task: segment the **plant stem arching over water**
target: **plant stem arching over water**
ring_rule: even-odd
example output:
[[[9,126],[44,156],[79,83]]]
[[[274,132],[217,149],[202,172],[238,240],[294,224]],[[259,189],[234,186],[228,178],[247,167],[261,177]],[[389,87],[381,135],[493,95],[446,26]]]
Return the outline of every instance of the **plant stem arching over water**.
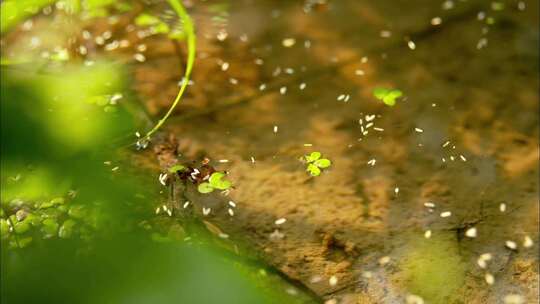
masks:
[[[187,38],[188,53],[187,64],[183,80],[179,91],[173,103],[167,112],[149,132],[145,135],[143,139],[149,140],[151,135],[155,133],[164,123],[172,113],[177,105],[178,105],[187,87],[195,58],[196,40],[193,23],[190,17],[187,13],[185,9],[182,5],[179,0],[168,0],[168,2],[182,21],[184,30]]]

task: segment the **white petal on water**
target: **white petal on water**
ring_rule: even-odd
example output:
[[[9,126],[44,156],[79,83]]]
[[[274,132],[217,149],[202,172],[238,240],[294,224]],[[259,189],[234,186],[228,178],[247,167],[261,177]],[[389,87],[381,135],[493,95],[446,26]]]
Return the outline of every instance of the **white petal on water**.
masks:
[[[505,242],[505,246],[508,248],[512,250],[516,250],[517,249],[517,245],[514,241],[508,240]]]
[[[468,228],[470,229],[466,230],[465,235],[466,236],[470,238],[475,238],[477,235],[477,230],[474,226],[473,228]]]
[[[525,248],[529,248],[533,246],[534,244],[531,238],[528,235],[524,237],[524,240],[523,245]]]
[[[276,225],[281,225],[285,223],[286,221],[286,219],[284,218],[279,218],[281,219],[277,219],[275,222]]]
[[[444,211],[446,212],[442,212],[440,215],[440,217],[444,218],[449,217],[453,214],[449,211]]]

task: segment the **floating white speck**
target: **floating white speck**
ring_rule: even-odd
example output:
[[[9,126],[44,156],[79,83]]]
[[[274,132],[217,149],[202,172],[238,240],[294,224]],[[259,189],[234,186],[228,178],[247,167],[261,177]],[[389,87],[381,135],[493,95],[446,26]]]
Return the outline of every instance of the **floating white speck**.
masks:
[[[440,215],[440,217],[444,218],[449,217],[453,214],[449,211],[444,211],[446,212],[442,212]]]
[[[505,246],[510,249],[512,250],[516,250],[517,248],[517,244],[513,241],[508,240],[505,242]]]
[[[252,155],[251,160],[252,161],[250,162],[255,163],[255,159]]]
[[[423,129],[419,128],[415,128],[415,131],[419,133],[423,133],[424,132]]]
[[[166,186],[166,180],[168,176],[166,173],[162,173],[158,176],[160,177],[158,178],[160,183],[164,186]]]
[[[366,164],[373,166],[376,164],[376,159],[372,159]]]
[[[211,208],[207,208],[203,207],[202,209],[203,213],[204,216],[205,214],[205,216],[209,214],[210,214],[211,210]]]
[[[524,297],[518,294],[509,294],[504,297],[504,304],[524,304],[525,302]]]
[[[442,147],[445,147],[449,145],[450,143],[450,141],[445,141],[447,142],[443,143]]]
[[[187,201],[183,204],[183,207],[184,209],[188,207],[190,203],[191,202]]]
[[[139,53],[135,53],[137,54],[133,54],[135,55],[133,56],[136,61],[140,62],[144,62],[146,59],[146,58],[143,54]]]
[[[342,94],[338,96],[337,99],[339,101],[343,100],[345,97],[345,96],[346,95]]]
[[[225,30],[221,30],[216,36],[216,37],[219,41],[223,41],[227,38],[228,34]]]
[[[264,63],[264,61],[262,59],[258,58],[254,60],[255,64],[259,65],[263,65]]]
[[[372,278],[372,272],[368,271],[364,271],[362,274],[362,278],[363,277],[367,279]]]
[[[431,25],[436,26],[441,24],[442,23],[442,19],[439,17],[435,17],[431,19]]]
[[[380,265],[385,265],[389,263],[391,258],[388,256],[383,256],[385,257],[381,257],[378,262],[379,262]]]
[[[230,216],[234,216],[234,210],[230,208],[228,208],[228,212]]]
[[[485,276],[485,280],[488,285],[493,285],[495,281],[495,279],[493,275],[489,273],[486,273]]]
[[[387,30],[384,30],[380,32],[380,37],[385,38],[387,38],[391,36],[391,32]]]
[[[518,8],[518,10],[523,11],[525,10],[526,6],[525,2],[523,1],[519,1],[517,6]]]
[[[235,208],[236,207],[236,203],[232,201],[229,201],[228,203],[231,207]]]
[[[528,235],[524,237],[524,240],[523,245],[525,248],[529,248],[533,246],[534,244],[531,238]]]
[[[329,279],[329,285],[332,286],[336,286],[338,282],[338,278],[335,276],[331,276]]]
[[[301,90],[304,90],[306,87],[306,83],[302,83],[299,85],[299,89]]]
[[[285,87],[281,87],[280,90],[280,94],[282,95],[286,94],[287,90],[287,87],[283,86]]]
[[[355,75],[359,76],[363,76],[365,75],[365,71],[360,69],[358,69],[355,71]]]
[[[229,63],[228,62],[224,62],[221,66],[222,71],[227,71],[229,67]]]
[[[259,90],[262,91],[266,89],[266,84],[262,84],[259,86]]]
[[[161,209],[160,207],[157,207],[155,211],[155,213],[156,215],[160,213]]]
[[[395,187],[394,191],[395,195],[398,195],[399,191],[399,188],[397,187]]]
[[[464,156],[460,154],[460,157],[462,161],[466,162],[467,160]]]
[[[433,203],[431,202],[428,202],[424,203],[424,206],[428,208],[434,208],[437,206]]]
[[[285,223],[286,221],[286,219],[284,218],[279,218],[281,219],[277,219],[275,222],[276,225],[281,225]]]
[[[506,210],[506,205],[505,203],[501,203],[499,206],[500,213],[501,212],[505,212]]]
[[[379,132],[383,132],[385,130],[383,128],[375,127],[372,129]]]
[[[470,238],[475,238],[477,235],[477,230],[474,226],[473,228],[468,228],[470,229],[466,230],[465,235],[466,236]]]
[[[287,38],[282,41],[282,45],[285,47],[291,47],[295,45],[296,41],[294,38]]]
[[[229,82],[234,85],[238,84],[238,80],[235,78],[231,78],[230,77]]]
[[[322,277],[318,275],[313,276],[310,280],[310,283],[317,283],[321,281],[322,279]]]
[[[427,240],[428,239],[431,237],[432,233],[432,231],[430,230],[426,230],[424,234],[424,236]]]
[[[276,124],[273,128],[273,132],[276,133],[278,132],[278,127]]]
[[[406,296],[406,304],[424,304],[424,300],[419,296],[412,294],[410,294]]]
[[[412,41],[408,41],[407,43],[408,47],[412,50],[415,50],[416,46],[416,44]]]

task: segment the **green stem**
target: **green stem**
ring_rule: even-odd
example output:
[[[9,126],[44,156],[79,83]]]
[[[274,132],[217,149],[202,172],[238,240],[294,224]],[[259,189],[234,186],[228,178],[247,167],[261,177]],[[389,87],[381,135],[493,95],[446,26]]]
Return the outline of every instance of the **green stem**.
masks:
[[[193,66],[195,58],[196,40],[194,30],[194,26],[190,17],[187,13],[185,9],[182,5],[178,0],[167,0],[171,7],[172,7],[183,23],[184,30],[186,34],[187,38],[188,53],[187,64],[182,85],[173,103],[165,115],[158,122],[143,138],[149,140],[151,135],[158,131],[158,129],[162,126],[172,113],[176,107],[179,103],[187,87]]]

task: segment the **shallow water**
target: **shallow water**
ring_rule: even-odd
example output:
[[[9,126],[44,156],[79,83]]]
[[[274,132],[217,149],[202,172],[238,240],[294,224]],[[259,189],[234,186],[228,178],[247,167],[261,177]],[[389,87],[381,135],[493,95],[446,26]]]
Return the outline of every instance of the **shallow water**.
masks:
[[[193,189],[177,190],[194,204],[195,217],[211,223],[229,236],[229,247],[261,259],[324,300],[345,303],[400,303],[413,293],[429,303],[499,303],[507,294],[520,294],[529,302],[535,302],[538,291],[537,241],[530,249],[523,246],[525,236],[538,240],[538,122],[538,3],[534,1],[468,1],[295,1],[195,1],[187,7],[196,24],[198,40],[193,82],[179,108],[153,143],[155,148],[135,157],[156,172],[156,158],[164,171],[174,163],[209,158],[219,170],[228,170],[235,187],[226,198],[217,194],[202,196]],[[186,46],[159,35],[141,39],[125,29],[135,15],[127,12],[112,26],[103,18],[81,24],[95,37],[110,29],[114,39],[128,39],[132,46],[144,44],[145,52],[133,46],[108,52],[91,40],[82,42],[92,53],[86,57],[104,56],[129,64],[133,79],[132,87],[149,116],[164,114],[176,94],[185,63]],[[319,177],[310,177],[299,157],[317,150],[333,162]],[[394,107],[387,106],[372,95],[377,86],[404,91]],[[478,266],[478,257],[486,252],[494,255],[485,269]],[[234,216],[229,215],[227,203],[230,199],[236,203]],[[165,15],[165,5],[157,4],[150,9]],[[519,244],[515,251],[504,246],[508,239]],[[486,272],[496,277],[492,286],[485,281]],[[144,63],[133,60],[135,53],[144,54]],[[467,237],[470,228],[477,228],[477,237]],[[213,208],[209,215],[202,215],[202,208]],[[9,46],[2,51],[10,55]]]

